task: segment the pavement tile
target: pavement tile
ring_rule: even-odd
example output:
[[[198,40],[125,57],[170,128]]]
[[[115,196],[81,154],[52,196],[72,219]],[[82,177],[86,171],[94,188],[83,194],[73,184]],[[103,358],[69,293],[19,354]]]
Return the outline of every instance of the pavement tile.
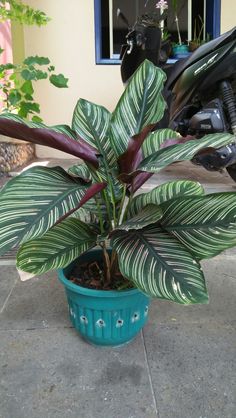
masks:
[[[225,255],[222,254],[214,259],[202,262],[203,268],[206,275],[210,297],[210,305],[199,305],[183,306],[169,302],[154,300],[151,305],[149,322],[144,330],[144,338],[156,402],[160,418],[236,418],[236,371],[235,367],[236,345],[235,321],[236,317],[235,297],[236,291],[236,262],[231,256],[231,261],[226,264]]]
[[[147,355],[157,407],[159,413],[158,418],[236,418],[236,410],[235,396],[236,392],[235,369],[236,339],[234,330],[215,324],[194,325],[185,323],[180,325],[160,326],[149,323],[144,332]]]
[[[203,305],[185,305],[185,306],[172,302],[157,300],[152,301],[150,309],[150,316],[149,323],[156,324],[193,324],[218,323],[232,328],[236,328],[236,307],[235,303],[236,287],[236,259],[228,261],[226,266],[225,255],[222,254],[216,258],[202,262],[202,265],[207,284],[209,296],[209,304]]]
[[[3,309],[7,299],[9,296],[18,278],[18,274],[15,268],[15,267],[4,266],[0,265],[0,278],[1,276],[0,285],[0,313],[2,309]]]
[[[89,345],[82,340],[73,329],[40,329],[28,331],[0,331],[0,418],[92,418],[156,418],[155,408],[149,382],[141,336],[139,336],[127,346],[114,349],[109,348],[101,349]]]
[[[25,329],[56,327],[64,327],[71,326],[68,317],[68,311],[64,289],[57,279],[57,275],[54,271],[49,273],[38,277],[36,277],[24,282],[18,281],[5,308],[0,316],[0,329],[14,329],[16,330]],[[1,279],[0,281],[0,290],[1,288]]]

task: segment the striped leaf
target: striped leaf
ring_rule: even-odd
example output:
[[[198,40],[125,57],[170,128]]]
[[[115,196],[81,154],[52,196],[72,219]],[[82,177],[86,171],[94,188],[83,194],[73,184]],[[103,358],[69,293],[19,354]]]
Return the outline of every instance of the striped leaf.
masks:
[[[22,243],[42,235],[66,214],[77,207],[90,189],[88,185],[81,184],[79,180],[70,176],[60,167],[51,168],[43,167],[33,167],[14,178],[1,190],[0,195],[0,254],[3,254],[10,249]]]
[[[118,201],[121,199],[123,192],[123,186],[119,180],[117,178],[117,173],[115,169],[113,170],[109,169],[108,171],[104,166],[100,166],[98,170],[96,171],[96,175],[98,174],[100,179],[105,182],[109,182],[112,184],[113,194],[116,201]],[[111,191],[109,187],[107,189],[108,196],[109,194],[110,199],[112,199],[111,195]]]
[[[74,111],[72,123],[72,127],[77,133],[80,137],[90,145],[94,147],[107,161],[111,167],[115,162],[115,155],[113,150],[111,144],[108,134],[108,130],[110,122],[110,112],[102,106],[97,105],[84,99],[80,99],[77,103]]]
[[[101,215],[104,220],[107,220],[107,215],[108,217],[107,210],[107,209],[103,199],[102,199],[101,195],[97,195],[96,198],[92,198],[84,204],[82,208],[80,209],[83,209],[89,213],[97,218],[99,218],[99,215]],[[98,204],[100,208],[99,210],[98,208]]]
[[[128,146],[129,139],[142,131],[145,126],[158,122],[163,116],[165,108],[165,103],[161,93],[166,76],[162,70],[156,67],[146,59],[140,66],[134,74],[119,101],[111,119],[111,139],[117,156],[119,156],[125,152]]]
[[[119,231],[115,234],[112,240],[112,245],[118,255],[119,267],[122,274],[130,280],[141,290],[152,297],[174,301],[181,304],[203,303],[207,303],[208,299],[204,276],[199,264],[180,242],[166,232],[163,232],[159,227],[151,225],[141,230],[130,232]]]
[[[161,149],[162,144],[170,139],[176,138],[179,136],[178,133],[170,129],[160,129],[151,133],[150,133],[144,142],[142,146],[143,155],[146,159],[146,157]]]
[[[128,218],[132,217],[139,213],[142,209],[142,208],[151,203],[155,205],[159,205],[162,203],[177,197],[185,195],[200,195],[204,194],[204,190],[200,183],[195,182],[187,180],[180,180],[178,181],[174,181],[165,183],[151,190],[150,192],[141,194],[137,196],[133,199],[129,208],[128,214]]]
[[[160,150],[145,158],[138,166],[138,170],[156,173],[160,171],[165,167],[173,163],[178,161],[191,160],[195,154],[196,154],[201,150],[208,147],[215,148],[217,149],[234,141],[234,136],[230,134],[226,133],[219,133],[217,134],[213,134],[207,135],[201,139],[194,140],[188,141],[184,143],[170,146],[166,148]]]
[[[98,199],[103,217],[103,218],[107,218],[107,210],[104,202],[100,196],[96,196],[96,200],[91,198],[81,209],[78,215],[82,214],[82,220],[88,218],[88,214],[85,214],[84,210],[89,211],[94,215],[98,216],[98,209],[96,205]],[[80,165],[75,165],[69,168],[68,173],[73,176],[80,178],[83,181],[95,181],[93,178],[93,172],[90,172],[89,168],[84,164],[78,164]],[[113,187],[114,197],[116,202],[119,202],[122,196],[123,188],[121,184],[113,174],[109,172],[109,177],[112,183]],[[101,180],[108,181],[108,176],[106,172],[102,166],[95,172],[100,175]],[[110,190],[108,187],[106,191],[111,201],[111,195]]]
[[[92,178],[91,173],[87,165],[85,164],[77,164],[79,165],[74,165],[68,169],[68,173],[69,175],[77,177],[87,182],[92,181]]]
[[[161,204],[164,214],[161,223],[163,228],[174,236],[185,245],[195,258],[200,259],[209,258],[214,256],[226,249],[236,245],[236,193],[224,192],[226,193],[218,193],[205,196],[196,196],[176,198],[172,201]]]
[[[92,223],[95,219],[96,221],[96,216],[90,211],[85,209],[85,205],[74,212],[69,216],[75,218],[76,218],[86,223]],[[95,205],[95,202],[94,203]]]
[[[36,274],[42,274],[50,270],[61,268],[66,266],[69,264],[81,254],[96,245],[96,235],[89,226],[75,218],[68,218],[61,223],[53,227],[41,237],[30,241],[22,245],[17,255],[17,268],[24,271]]]
[[[95,150],[89,145],[79,138],[76,133],[71,130],[69,126],[63,125],[48,127],[42,123],[29,121],[24,120],[18,116],[10,113],[5,113],[0,116],[0,134],[41,145],[47,146],[67,153],[83,159],[91,164],[96,168],[98,167],[98,161]]]
[[[124,230],[126,231],[134,229],[141,229],[148,225],[155,223],[159,220],[160,220],[162,216],[162,212],[160,208],[157,205],[149,204],[138,213],[126,222],[118,226],[114,231],[114,233],[118,230]]]

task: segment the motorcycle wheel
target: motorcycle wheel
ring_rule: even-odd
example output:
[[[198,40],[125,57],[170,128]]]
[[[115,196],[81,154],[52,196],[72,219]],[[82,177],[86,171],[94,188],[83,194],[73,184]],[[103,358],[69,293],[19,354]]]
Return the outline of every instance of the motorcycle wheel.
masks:
[[[231,178],[236,182],[236,164],[234,164],[226,168],[227,171]]]

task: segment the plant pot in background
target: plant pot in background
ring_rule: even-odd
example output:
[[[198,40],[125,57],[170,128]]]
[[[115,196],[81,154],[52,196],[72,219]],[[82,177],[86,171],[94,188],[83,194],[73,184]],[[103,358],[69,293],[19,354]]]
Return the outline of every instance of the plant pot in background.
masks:
[[[199,43],[192,41],[190,41],[189,44],[189,51],[192,52],[193,52],[200,46]]]
[[[59,280],[65,287],[67,296],[70,319],[73,325],[83,338],[94,345],[103,346],[118,346],[129,342],[138,334],[147,321],[150,298],[137,289],[131,289],[123,291],[106,291],[89,289],[76,285],[67,279],[74,265],[79,262],[93,261],[102,259],[102,250],[91,250],[77,259],[66,268],[58,271]]]
[[[183,44],[181,45],[176,45],[172,47],[173,55],[174,58],[179,59],[188,57],[190,54],[188,45]]]
[[[35,150],[34,145],[28,142],[0,135],[0,173],[7,173],[22,166],[27,163],[34,158]]]

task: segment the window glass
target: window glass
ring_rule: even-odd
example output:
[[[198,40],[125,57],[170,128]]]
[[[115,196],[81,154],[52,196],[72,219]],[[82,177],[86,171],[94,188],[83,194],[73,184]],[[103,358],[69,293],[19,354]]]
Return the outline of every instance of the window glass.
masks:
[[[119,54],[121,49],[121,45],[125,43],[126,37],[128,30],[127,25],[119,18],[117,18],[117,10],[120,9],[128,21],[131,28],[139,15],[149,13],[158,12],[155,6],[158,1],[148,0],[95,0],[96,46],[96,57],[97,63],[119,63]],[[214,13],[213,5],[208,11],[206,0],[177,0],[177,12],[182,41],[186,43],[191,40],[194,36],[198,34],[202,26],[202,22],[206,22],[201,33],[203,39],[207,38],[208,27],[206,27],[211,20],[208,15]],[[168,4],[168,13],[164,23],[165,29],[170,35],[171,42],[178,42],[178,37],[172,0],[167,0]],[[215,1],[215,3],[219,3],[219,0]],[[214,0],[210,1],[214,4]],[[209,30],[210,34],[213,31]]]

